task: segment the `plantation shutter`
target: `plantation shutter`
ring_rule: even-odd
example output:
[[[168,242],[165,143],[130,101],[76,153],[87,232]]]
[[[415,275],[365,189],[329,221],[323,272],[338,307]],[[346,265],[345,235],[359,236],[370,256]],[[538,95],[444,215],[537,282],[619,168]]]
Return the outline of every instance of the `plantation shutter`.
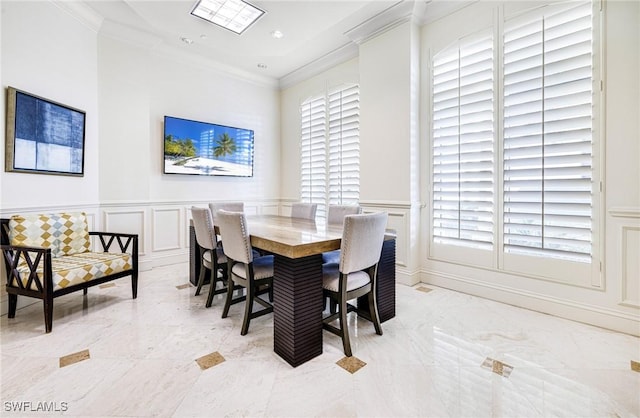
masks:
[[[433,239],[435,243],[458,245],[489,250],[493,249],[494,209],[494,143],[493,40],[490,35],[477,35],[435,55],[433,60],[432,165],[433,187],[432,203]]]
[[[326,132],[326,102],[324,96],[313,98],[301,104],[301,201],[306,202],[323,204],[326,199],[326,144],[325,140]]]
[[[588,2],[553,14],[539,16],[534,19],[506,21],[504,38],[504,249],[506,253],[541,256],[583,262],[591,262],[592,222],[592,123],[593,118],[592,63],[592,5]]]
[[[359,89],[357,85],[330,92],[328,97],[329,107],[329,133],[328,137],[329,145],[328,155],[329,173],[329,204],[358,204],[359,200]]]

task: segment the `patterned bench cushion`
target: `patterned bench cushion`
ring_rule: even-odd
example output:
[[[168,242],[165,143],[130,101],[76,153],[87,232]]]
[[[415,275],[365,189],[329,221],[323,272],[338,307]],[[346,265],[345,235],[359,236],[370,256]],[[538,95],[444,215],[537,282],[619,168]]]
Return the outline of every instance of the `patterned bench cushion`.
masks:
[[[103,253],[86,252],[57,258],[52,258],[52,266],[54,291],[74,285],[131,269],[131,255],[127,253]],[[29,270],[26,265],[22,265],[18,267],[24,287],[28,284]],[[38,276],[42,281],[42,265],[38,270]],[[32,283],[30,287],[33,290],[37,290],[36,284]],[[9,284],[16,287],[16,283],[13,282]]]
[[[86,216],[83,212],[76,213],[13,215],[9,223],[10,232],[9,236],[11,245],[51,248],[52,257],[56,258],[90,251],[90,241]]]

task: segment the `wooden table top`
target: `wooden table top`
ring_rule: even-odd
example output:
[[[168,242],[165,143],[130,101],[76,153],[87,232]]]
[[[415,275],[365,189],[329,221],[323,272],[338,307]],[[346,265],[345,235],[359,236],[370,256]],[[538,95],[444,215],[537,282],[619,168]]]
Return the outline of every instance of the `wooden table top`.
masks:
[[[247,220],[251,243],[252,247],[290,258],[298,258],[339,249],[342,235],[342,227],[330,226],[319,224],[309,220],[293,218],[287,216],[259,215],[257,216],[247,216]]]

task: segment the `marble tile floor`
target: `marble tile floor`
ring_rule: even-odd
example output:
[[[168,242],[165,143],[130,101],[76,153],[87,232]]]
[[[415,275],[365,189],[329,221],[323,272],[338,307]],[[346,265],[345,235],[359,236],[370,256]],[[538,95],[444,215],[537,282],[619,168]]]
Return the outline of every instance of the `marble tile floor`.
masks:
[[[324,354],[294,369],[273,352],[272,315],[253,319],[248,336],[240,336],[243,304],[233,305],[228,318],[221,320],[222,296],[217,296],[212,307],[205,310],[206,290],[196,298],[193,286],[182,286],[189,281],[187,263],[141,272],[138,300],[131,300],[129,278],[114,281],[114,285],[90,289],[86,298],[79,292],[56,299],[52,334],[45,334],[41,302],[19,310],[15,318],[0,317],[1,361],[1,416],[34,417],[57,416],[92,417],[311,417],[640,417],[640,372],[633,370],[633,362],[640,362],[640,339],[626,335],[423,284],[397,287],[397,316],[383,324],[384,336],[377,336],[371,323],[349,316],[355,358],[345,361],[340,339],[324,331]]]

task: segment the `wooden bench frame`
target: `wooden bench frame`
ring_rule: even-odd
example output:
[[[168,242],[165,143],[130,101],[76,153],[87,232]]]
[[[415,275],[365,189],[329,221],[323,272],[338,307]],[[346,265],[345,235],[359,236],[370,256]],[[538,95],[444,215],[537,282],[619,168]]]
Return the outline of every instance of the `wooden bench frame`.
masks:
[[[50,248],[20,246],[13,246],[9,244],[9,219],[2,218],[0,222],[0,248],[2,252],[7,275],[6,290],[8,294],[8,318],[14,318],[16,312],[18,295],[31,297],[43,300],[46,333],[50,333],[52,329],[53,315],[53,299],[60,296],[81,290],[85,296],[88,288],[131,275],[132,298],[137,299],[138,271],[138,234],[132,234],[89,231],[89,236],[98,237],[104,251],[108,253],[115,242],[121,254],[131,250],[131,269],[94,279],[85,282],[54,290],[52,266],[52,256]],[[30,270],[28,281],[24,284],[17,269],[22,254],[24,255]],[[42,266],[42,278],[35,272]],[[37,291],[30,288],[35,284]]]

